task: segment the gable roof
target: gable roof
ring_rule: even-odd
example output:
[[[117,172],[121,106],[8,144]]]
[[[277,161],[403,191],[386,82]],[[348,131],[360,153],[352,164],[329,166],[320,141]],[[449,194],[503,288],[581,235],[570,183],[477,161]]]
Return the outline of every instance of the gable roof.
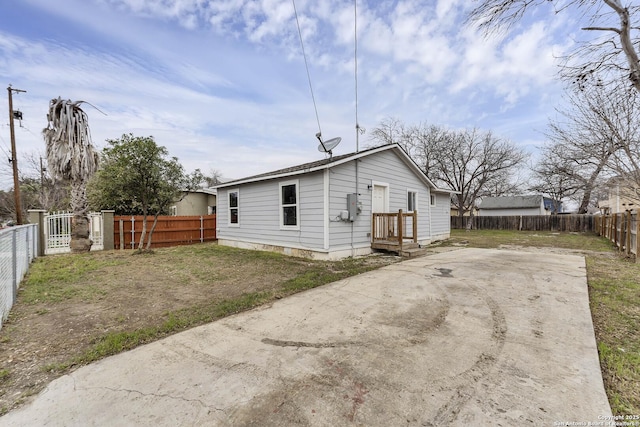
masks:
[[[210,195],[217,195],[217,191],[214,187],[211,187],[207,188],[187,189],[183,189],[182,191],[186,193],[200,193]]]
[[[479,209],[506,209],[529,208],[539,208],[543,201],[543,197],[540,195],[533,195],[529,196],[521,196],[487,197],[483,199],[478,208]]]
[[[440,192],[451,193],[452,191],[444,189],[439,189],[435,185],[422,171],[417,165],[398,144],[388,144],[385,145],[351,153],[302,164],[265,173],[251,176],[223,183],[216,186],[214,188],[222,188],[240,185],[244,184],[305,174],[327,169],[351,161],[378,153],[390,150],[396,153],[403,162],[426,184],[435,191]]]

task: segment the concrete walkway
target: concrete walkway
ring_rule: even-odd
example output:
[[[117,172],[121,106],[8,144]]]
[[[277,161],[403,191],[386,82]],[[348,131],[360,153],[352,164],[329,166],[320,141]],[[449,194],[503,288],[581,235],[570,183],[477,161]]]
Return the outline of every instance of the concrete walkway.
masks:
[[[54,381],[30,403],[0,418],[1,426],[86,426],[90,425],[145,426],[281,426],[288,425],[319,426],[361,425],[366,426],[520,425],[551,426],[555,423],[599,421],[611,413],[602,383],[588,301],[584,258],[578,256],[498,250],[462,249],[406,261],[283,299],[273,304],[218,321],[86,366]]]

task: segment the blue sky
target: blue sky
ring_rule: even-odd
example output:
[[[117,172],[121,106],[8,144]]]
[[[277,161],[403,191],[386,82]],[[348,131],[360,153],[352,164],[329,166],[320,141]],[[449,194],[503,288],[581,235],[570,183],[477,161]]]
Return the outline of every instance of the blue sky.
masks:
[[[0,82],[28,92],[14,95],[14,108],[23,112],[22,128],[15,122],[20,169],[29,172],[22,156],[45,151],[40,132],[45,125],[49,99],[59,97],[90,102],[106,114],[85,105],[95,146],[103,148],[107,139],[117,138],[124,133],[153,137],[190,171],[198,167],[205,173],[216,168],[229,180],[322,158],[315,136],[318,129],[291,0],[5,0],[0,3]],[[496,133],[533,153],[542,142],[547,119],[561,100],[561,87],[557,80],[558,58],[572,47],[575,36],[568,29],[578,28],[570,15],[540,8],[506,35],[486,39],[462,22],[474,2],[459,0],[419,1],[358,1],[358,119],[360,126],[370,131],[386,117],[396,117],[409,124],[423,122],[455,128],[476,127]],[[343,137],[335,155],[355,151],[354,0],[296,0],[323,138]],[[6,90],[0,114],[0,188],[11,188],[11,175],[5,159],[10,148]],[[369,144],[369,131],[360,137],[360,148]]]

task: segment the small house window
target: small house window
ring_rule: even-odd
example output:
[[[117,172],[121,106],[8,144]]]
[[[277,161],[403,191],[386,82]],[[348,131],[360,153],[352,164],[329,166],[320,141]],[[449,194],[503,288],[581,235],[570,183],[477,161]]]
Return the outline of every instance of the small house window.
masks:
[[[228,194],[228,205],[229,225],[239,225],[239,189],[230,190]]]
[[[280,183],[280,224],[282,229],[299,229],[299,189],[298,180]]]
[[[418,210],[418,194],[416,191],[408,190],[407,193],[407,211],[409,212],[413,212]]]
[[[177,207],[176,205],[169,207],[170,213],[170,215],[173,216],[177,216]]]
[[[430,194],[430,205],[432,206],[436,206],[436,195],[434,194]]]

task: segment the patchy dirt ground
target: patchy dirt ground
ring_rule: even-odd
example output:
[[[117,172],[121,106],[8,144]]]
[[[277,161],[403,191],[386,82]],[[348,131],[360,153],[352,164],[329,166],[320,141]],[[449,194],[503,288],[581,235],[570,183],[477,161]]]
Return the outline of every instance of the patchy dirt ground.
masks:
[[[162,249],[152,254],[133,255],[130,251],[109,251],[80,255],[60,255],[37,259],[20,290],[17,301],[0,332],[0,416],[23,403],[30,397],[41,391],[50,381],[79,366],[72,361],[90,350],[96,341],[110,332],[129,331],[160,325],[168,319],[170,313],[236,298],[248,293],[273,291],[273,298],[278,298],[278,290],[289,280],[309,276],[336,279],[398,261],[396,256],[375,256],[340,262],[318,262],[266,253],[235,250],[211,244]]]

